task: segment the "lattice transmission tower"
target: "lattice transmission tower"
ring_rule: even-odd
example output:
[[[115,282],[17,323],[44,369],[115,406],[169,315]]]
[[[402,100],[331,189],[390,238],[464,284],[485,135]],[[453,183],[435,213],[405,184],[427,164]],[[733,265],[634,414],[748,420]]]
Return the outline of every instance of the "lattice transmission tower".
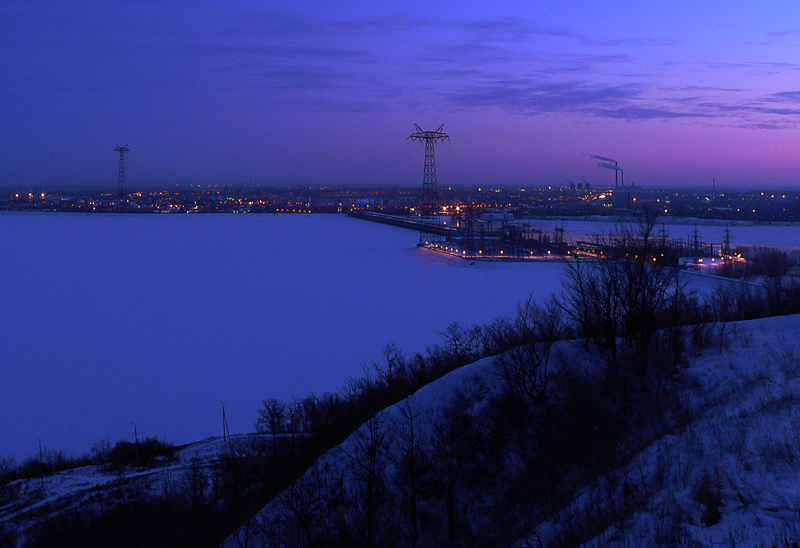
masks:
[[[443,239],[442,235],[435,230],[439,223],[438,211],[439,207],[439,201],[435,161],[434,142],[439,141],[450,140],[449,135],[441,131],[443,124],[434,131],[423,131],[419,126],[415,124],[416,131],[407,138],[425,142],[425,151],[422,200],[421,205],[421,219],[423,226],[420,232],[420,244]]]
[[[127,198],[127,191],[126,187],[125,176],[124,153],[130,151],[127,145],[121,146],[117,144],[117,148],[113,150],[120,153],[119,163],[117,195],[119,204],[122,204]]]

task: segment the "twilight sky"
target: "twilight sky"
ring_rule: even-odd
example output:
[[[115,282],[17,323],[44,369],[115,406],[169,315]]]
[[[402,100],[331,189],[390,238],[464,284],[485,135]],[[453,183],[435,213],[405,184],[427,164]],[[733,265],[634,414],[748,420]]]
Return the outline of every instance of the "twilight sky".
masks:
[[[452,140],[436,148],[441,185],[556,185],[568,180],[598,182],[613,180],[613,172],[600,168],[590,153],[614,158],[637,185],[717,184],[796,188],[800,187],[800,8],[795,1],[739,2],[682,0],[635,2],[610,0],[582,1],[492,2],[395,0],[342,2],[299,0],[294,2],[169,0],[114,2],[58,0],[4,0],[0,5],[0,187],[79,185],[116,187],[116,144],[128,144],[128,187],[196,183],[290,185],[421,185],[423,146],[406,138],[417,124],[431,130],[443,123]]]

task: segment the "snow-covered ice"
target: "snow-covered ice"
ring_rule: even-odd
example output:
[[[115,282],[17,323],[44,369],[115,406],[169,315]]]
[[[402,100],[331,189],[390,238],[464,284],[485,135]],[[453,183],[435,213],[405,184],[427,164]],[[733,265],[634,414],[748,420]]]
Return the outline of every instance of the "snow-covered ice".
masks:
[[[140,436],[159,436],[179,444],[222,434],[221,399],[225,402],[231,432],[251,432],[261,399],[301,397],[308,393],[339,389],[347,379],[361,374],[363,365],[381,357],[382,347],[393,342],[404,352],[421,351],[439,340],[439,333],[455,320],[464,325],[490,322],[497,316],[514,314],[516,304],[530,293],[543,297],[560,288],[561,263],[472,263],[417,248],[418,235],[412,231],[334,215],[296,216],[250,215],[87,215],[32,213],[0,213],[0,360],[2,364],[0,454],[24,458],[38,453],[38,437],[46,448],[84,454],[98,439],[133,439],[133,422],[137,422]]]

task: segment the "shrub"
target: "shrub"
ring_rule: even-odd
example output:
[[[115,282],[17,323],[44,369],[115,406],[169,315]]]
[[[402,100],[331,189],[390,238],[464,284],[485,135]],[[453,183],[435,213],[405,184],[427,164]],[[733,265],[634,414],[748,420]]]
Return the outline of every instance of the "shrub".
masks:
[[[714,476],[706,472],[698,479],[692,491],[692,499],[702,505],[703,508],[700,520],[703,525],[709,527],[719,523],[722,515],[721,510],[723,504],[721,488],[718,469]]]
[[[138,462],[140,464],[148,464],[156,457],[165,457],[170,458],[175,454],[175,449],[174,445],[156,437],[147,437],[138,441],[138,444],[128,441],[122,440],[118,441],[108,453],[107,461],[117,466],[134,464]]]

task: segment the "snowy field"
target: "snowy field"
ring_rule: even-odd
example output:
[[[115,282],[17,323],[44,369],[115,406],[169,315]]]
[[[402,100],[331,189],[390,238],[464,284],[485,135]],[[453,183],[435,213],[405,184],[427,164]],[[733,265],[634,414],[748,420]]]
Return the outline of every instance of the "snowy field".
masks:
[[[339,389],[347,379],[361,374],[363,365],[381,357],[382,347],[392,342],[405,352],[420,351],[440,340],[439,333],[453,320],[465,325],[489,322],[498,316],[514,314],[516,304],[532,292],[540,298],[560,289],[561,263],[471,263],[415,248],[419,236],[413,231],[337,216],[207,215],[85,215],[7,212],[0,215],[0,350],[2,419],[0,454],[23,458],[37,454],[39,437],[44,447],[80,455],[99,439],[132,439],[134,421],[140,436],[160,436],[177,444],[222,434],[221,399],[225,402],[231,432],[251,432],[262,399],[284,398]]]

